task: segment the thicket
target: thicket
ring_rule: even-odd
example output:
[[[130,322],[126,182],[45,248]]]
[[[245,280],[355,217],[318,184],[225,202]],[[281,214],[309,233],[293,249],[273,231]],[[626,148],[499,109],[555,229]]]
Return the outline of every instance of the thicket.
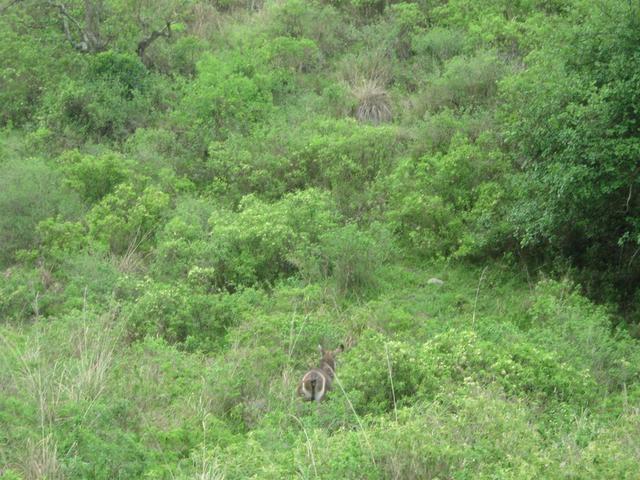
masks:
[[[0,368],[0,480],[48,478],[342,478],[635,478],[639,469],[640,388],[639,305],[640,5],[622,0],[479,1],[279,0],[46,1],[26,0],[0,4]],[[295,396],[298,378],[317,361],[317,344],[331,348],[344,342],[348,349],[338,357],[337,381],[323,405],[307,405]]]

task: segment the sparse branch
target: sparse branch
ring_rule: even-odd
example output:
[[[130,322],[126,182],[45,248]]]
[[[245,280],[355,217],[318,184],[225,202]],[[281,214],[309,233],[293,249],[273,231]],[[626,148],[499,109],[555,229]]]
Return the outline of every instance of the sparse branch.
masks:
[[[97,13],[94,6],[89,2],[85,2],[85,18],[87,22],[87,28],[83,27],[80,23],[68,10],[64,4],[48,0],[49,5],[57,9],[62,19],[63,27],[66,37],[70,44],[77,50],[84,53],[101,51],[106,47],[105,43],[101,41],[98,29],[98,23],[95,17]],[[77,30],[80,40],[75,42],[70,24]]]
[[[146,49],[156,40],[161,37],[170,38],[171,36],[171,21],[167,21],[165,26],[160,30],[156,30],[152,31],[150,35],[143,39],[139,42],[136,50],[139,57],[143,60],[145,53]]]
[[[61,17],[66,38],[75,49],[84,52],[89,52],[89,44],[88,39],[81,25],[68,11],[65,5],[60,3],[49,1],[48,3],[59,11]],[[70,21],[76,29],[77,29],[81,39],[78,43],[75,41],[71,32],[70,25],[69,26]]]

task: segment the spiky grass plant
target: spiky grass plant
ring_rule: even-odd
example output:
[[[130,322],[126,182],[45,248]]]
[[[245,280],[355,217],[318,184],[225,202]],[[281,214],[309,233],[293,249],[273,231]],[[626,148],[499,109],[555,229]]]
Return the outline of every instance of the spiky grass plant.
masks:
[[[389,122],[393,119],[390,99],[388,94],[380,82],[374,79],[364,79],[350,89],[357,100],[357,106],[355,112],[355,116],[358,121],[369,123],[376,125]]]

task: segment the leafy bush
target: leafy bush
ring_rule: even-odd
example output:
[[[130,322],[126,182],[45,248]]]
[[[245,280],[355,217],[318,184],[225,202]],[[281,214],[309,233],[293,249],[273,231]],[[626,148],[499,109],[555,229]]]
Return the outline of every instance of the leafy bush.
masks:
[[[176,199],[176,208],[171,217],[157,235],[157,247],[154,253],[154,259],[151,266],[155,277],[167,282],[178,280],[187,280],[189,276],[197,278],[197,282],[203,288],[213,290],[221,286],[215,282],[217,278],[214,267],[214,260],[215,248],[209,238],[208,218],[216,208],[212,203],[199,199],[187,196]]]
[[[21,161],[11,160],[2,164],[3,173],[0,177],[0,209],[3,213],[0,217],[0,265],[8,265],[12,261],[17,250],[34,248],[38,240],[36,228],[38,222],[57,215],[65,219],[71,219],[79,215],[80,207],[77,196],[63,186],[62,174],[40,159],[30,158]]]
[[[241,204],[239,213],[235,215],[230,212],[216,212],[210,219],[212,241],[216,245],[215,249],[214,266],[224,285],[231,289],[241,285],[249,285],[259,282],[272,282],[278,278],[292,273],[296,270],[290,260],[290,255],[296,251],[317,242],[323,232],[335,228],[340,217],[328,195],[320,191],[311,189],[297,193],[285,195],[281,201],[269,205],[251,196],[245,197]]]
[[[513,55],[517,55],[531,48],[531,38],[536,30],[547,22],[552,23],[546,16],[561,15],[573,6],[570,0],[537,1],[515,3],[501,0],[483,0],[472,2],[465,0],[455,0],[436,6],[433,10],[433,16],[438,22],[450,27],[466,30],[468,38],[466,42],[472,46],[482,46],[489,45],[500,49]]]
[[[374,290],[378,285],[377,273],[381,267],[391,255],[392,247],[392,240],[389,232],[380,225],[375,225],[367,231],[360,229],[354,224],[348,224],[343,227],[328,231],[320,236],[318,244],[301,248],[293,255],[292,259],[306,280],[313,281],[329,278],[333,279],[338,296],[356,296]]]
[[[322,118],[316,120],[304,121],[298,126],[284,126],[285,118],[271,126],[257,129],[248,137],[233,136],[225,142],[214,142],[209,146],[208,176],[213,182],[211,189],[232,199],[251,193],[271,199],[278,198],[285,193],[309,187],[331,189],[341,210],[348,214],[362,214],[368,207],[367,186],[372,184],[378,177],[391,169],[395,154],[401,148],[399,131],[391,126],[379,127],[358,124],[353,120],[334,120]]]
[[[129,54],[121,54],[109,51],[100,53],[89,60],[83,79],[70,78],[60,84],[57,91],[49,91],[44,100],[44,117],[46,124],[55,131],[75,138],[80,134],[95,138],[123,138],[145,122],[148,114],[154,107],[153,89],[147,88],[148,84],[146,68],[140,62],[138,58]]]
[[[72,189],[79,193],[84,200],[91,204],[96,203],[107,194],[112,192],[116,186],[133,176],[133,162],[124,158],[116,153],[110,152],[97,156],[91,155],[82,155],[78,150],[65,152],[59,161],[67,183]]]
[[[461,32],[437,26],[426,31],[415,34],[411,40],[412,44],[412,48],[416,53],[416,55],[427,55],[442,63],[463,53],[464,43],[464,38]]]
[[[444,108],[465,109],[483,105],[492,101],[497,93],[497,85],[504,73],[505,67],[493,54],[484,52],[472,57],[464,56],[454,57],[445,63],[441,76],[434,78],[422,94],[421,100],[428,111],[435,112]]]
[[[97,54],[91,58],[88,68],[87,75],[89,81],[103,80],[124,86],[125,97],[131,99],[135,91],[143,91],[147,73],[146,69],[138,57],[130,54],[124,54],[111,51],[105,51]]]
[[[299,0],[289,0],[282,2],[267,4],[268,20],[266,27],[267,32],[271,38],[284,37],[301,40],[306,39],[312,40],[325,58],[336,56],[345,50],[355,35],[347,18],[330,5],[323,5],[318,2],[306,2]]]
[[[635,194],[637,183],[637,153],[640,146],[637,133],[638,113],[639,58],[634,39],[639,35],[638,6],[622,2],[605,2],[601,7],[592,8],[585,3],[571,15],[572,21],[583,28],[564,27],[556,29],[549,45],[534,52],[528,58],[529,68],[505,80],[502,86],[504,103],[503,126],[512,157],[522,170],[518,184],[519,194],[512,208],[516,236],[524,246],[552,251],[570,259],[576,266],[589,265],[590,275],[585,275],[585,282],[599,284],[590,290],[596,295],[613,281],[623,294],[632,295],[639,272],[636,254],[639,242],[638,203]],[[593,31],[601,32],[597,38],[592,35]]]
[[[185,148],[179,143],[177,134],[173,131],[160,128],[138,128],[133,134],[128,137],[123,147],[125,157],[135,160],[138,168],[146,175],[153,178],[165,169],[171,169],[181,176],[186,175],[190,177],[196,177],[195,168],[201,168],[201,165],[193,165],[187,161]]]
[[[566,362],[577,368],[588,367],[595,379],[607,390],[616,390],[640,383],[640,371],[637,352],[634,343],[625,331],[611,331],[611,319],[604,308],[595,306],[579,293],[576,288],[567,281],[561,282],[547,280],[537,284],[531,307],[528,313],[525,326],[528,330],[528,336],[537,343],[555,351]]]
[[[269,61],[277,68],[282,68],[289,69],[295,72],[302,72],[307,73],[314,70],[318,66],[320,59],[320,53],[317,46],[312,40],[304,38],[297,39],[289,37],[277,37],[269,42]]]
[[[300,154],[308,167],[309,174],[320,186],[331,189],[341,210],[349,216],[358,218],[368,207],[367,188],[379,177],[390,171],[393,166],[395,154],[401,146],[398,130],[390,126],[378,127],[363,125],[357,127],[354,121],[322,121],[317,124],[317,131],[308,141],[306,148]]]
[[[454,138],[447,154],[426,155],[417,161],[406,159],[399,163],[389,180],[389,189],[390,205],[386,213],[393,226],[402,239],[408,242],[417,253],[428,256],[448,255],[458,250],[466,230],[464,212],[470,211],[475,207],[481,193],[486,192],[485,182],[495,177],[499,178],[506,167],[502,156],[499,152],[490,150],[491,141],[489,139],[482,149],[479,144],[473,144],[458,135]]]
[[[3,72],[0,78],[0,126],[11,124],[17,126],[23,125],[33,120],[40,106],[44,94],[57,83],[68,69],[73,69],[74,63],[73,58],[64,54],[51,35],[46,33],[41,36],[24,35],[33,24],[34,20],[27,12],[19,12],[14,9],[5,9],[0,20],[0,62],[3,66]]]
[[[435,398],[439,392],[450,390],[452,386],[473,382],[487,385],[496,382],[509,394],[515,397],[526,396],[531,400],[551,405],[554,401],[563,402],[579,409],[595,400],[595,382],[586,369],[580,370],[558,360],[558,355],[537,348],[525,342],[519,342],[508,345],[502,343],[497,351],[495,345],[478,339],[473,332],[450,330],[423,344],[412,344],[405,342],[391,341],[378,334],[371,334],[361,339],[357,346],[345,359],[340,371],[340,376],[353,403],[359,411],[374,414],[394,410],[394,399],[398,406],[411,405],[422,400]]]
[[[142,339],[148,336],[158,336],[172,344],[178,344],[187,349],[209,351],[219,348],[224,339],[224,333],[227,327],[238,320],[238,313],[233,299],[227,294],[210,294],[194,290],[185,284],[168,285],[156,283],[146,280],[138,285],[138,289],[143,293],[129,309],[128,332],[132,339]]]
[[[48,307],[52,302],[52,295],[47,293],[43,272],[33,269],[9,269],[0,276],[0,317],[3,321],[19,323],[30,320],[37,315],[48,312]]]
[[[87,213],[86,218],[90,235],[101,244],[115,254],[133,253],[147,249],[153,244],[156,232],[169,204],[169,195],[154,186],[149,186],[143,189],[134,186],[128,183],[122,183],[116,187],[114,191],[104,197]]]
[[[265,118],[273,109],[270,79],[256,68],[256,59],[246,60],[251,56],[220,59],[208,54],[197,63],[197,76],[185,89],[185,94],[177,114],[179,124],[195,132],[189,134],[198,135],[197,142],[209,141],[213,139],[224,139],[234,132],[248,132],[255,123]]]

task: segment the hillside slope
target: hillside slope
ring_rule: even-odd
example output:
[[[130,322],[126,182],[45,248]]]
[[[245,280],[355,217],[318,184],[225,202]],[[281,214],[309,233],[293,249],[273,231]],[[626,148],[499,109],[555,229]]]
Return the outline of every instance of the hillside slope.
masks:
[[[640,183],[640,4],[623,0],[415,0],[173,0],[151,1],[81,0],[23,0],[0,4],[0,339],[0,479],[168,479],[323,478],[327,479],[636,478],[640,467],[639,441]],[[347,346],[337,359],[337,378],[326,402],[304,403],[295,393],[301,376],[320,361],[318,347]]]

